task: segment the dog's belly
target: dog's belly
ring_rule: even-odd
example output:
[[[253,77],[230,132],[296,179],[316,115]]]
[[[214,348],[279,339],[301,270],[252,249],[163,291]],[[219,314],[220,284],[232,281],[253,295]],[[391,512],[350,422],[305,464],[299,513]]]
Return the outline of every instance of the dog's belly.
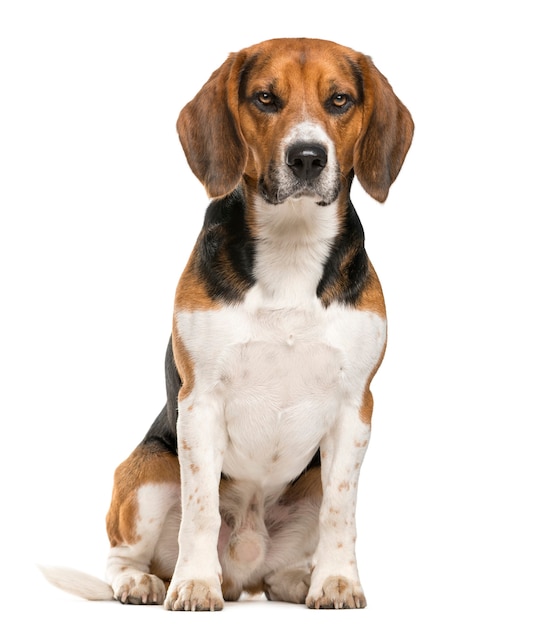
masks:
[[[338,415],[343,391],[342,377],[343,359],[338,350],[320,342],[297,341],[290,335],[281,344],[262,341],[252,341],[233,347],[228,353],[222,379],[225,383],[224,412],[228,441],[223,468],[224,473],[236,479],[254,481],[262,485],[275,486],[289,482],[301,472],[315,453],[322,438]]]

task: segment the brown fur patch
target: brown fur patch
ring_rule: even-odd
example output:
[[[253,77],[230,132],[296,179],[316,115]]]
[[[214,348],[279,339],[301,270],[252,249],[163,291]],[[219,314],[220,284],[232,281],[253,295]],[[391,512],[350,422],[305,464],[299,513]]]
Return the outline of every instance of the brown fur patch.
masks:
[[[289,486],[280,498],[280,502],[284,505],[289,505],[308,497],[322,499],[322,490],[321,473],[319,467],[314,467],[301,476]]]
[[[186,267],[181,277],[176,290],[175,301],[175,312],[184,311],[209,310],[220,308],[220,304],[211,298],[203,282],[200,278],[196,269],[197,263],[197,246],[193,251]]]
[[[369,260],[367,277],[365,286],[356,305],[359,310],[373,312],[385,319],[386,317],[386,311],[382,288],[380,282],[372,264],[371,264]]]
[[[191,358],[176,328],[176,322],[174,322],[173,343],[173,350],[174,358],[179,375],[182,382],[182,386],[179,393],[179,400],[189,396],[194,386],[194,366]]]
[[[362,422],[369,425],[371,424],[372,415],[374,406],[374,402],[372,394],[370,390],[370,385],[383,360],[385,348],[381,355],[378,362],[372,371],[367,382],[363,395],[363,399],[359,415]]]
[[[106,519],[106,526],[111,546],[137,543],[140,539],[137,529],[138,507],[138,489],[145,484],[169,482],[180,484],[180,469],[178,460],[176,456],[150,445],[141,444],[133,452],[115,471],[111,504]]]

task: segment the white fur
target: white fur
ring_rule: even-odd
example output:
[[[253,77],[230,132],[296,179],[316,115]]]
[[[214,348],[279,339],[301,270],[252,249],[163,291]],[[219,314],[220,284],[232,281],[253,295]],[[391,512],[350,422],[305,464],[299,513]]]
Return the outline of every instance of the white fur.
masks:
[[[329,253],[330,248],[337,233],[337,203],[327,206],[319,206],[310,198],[291,199],[281,205],[269,205],[259,198],[256,203],[257,235],[257,247],[254,272],[257,282],[254,288],[248,293],[245,305],[246,311],[292,309],[297,306],[303,309],[320,306],[316,296],[316,289],[322,275],[323,264]]]
[[[39,568],[47,580],[52,584],[67,592],[88,600],[113,600],[113,592],[111,586],[99,579],[90,575],[69,568],[59,567],[39,566]]]

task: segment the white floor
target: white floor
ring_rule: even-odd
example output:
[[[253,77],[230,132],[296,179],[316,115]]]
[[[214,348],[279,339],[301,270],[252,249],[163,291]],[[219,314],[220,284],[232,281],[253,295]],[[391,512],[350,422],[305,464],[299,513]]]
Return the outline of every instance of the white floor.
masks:
[[[6,595],[2,610],[8,618],[0,618],[3,624],[29,626],[53,618],[55,626],[87,625],[92,626],[118,624],[159,626],[163,624],[217,624],[222,625],[256,623],[261,620],[277,623],[282,620],[295,626],[325,624],[331,619],[331,625],[354,624],[361,626],[392,626],[401,623],[409,623],[415,626],[440,626],[452,624],[463,626],[483,624],[514,624],[520,626],[536,626],[538,614],[530,599],[527,603],[504,602],[503,576],[492,575],[492,579],[501,581],[498,589],[493,588],[491,598],[484,597],[484,581],[478,580],[477,592],[470,586],[463,587],[457,579],[453,587],[448,587],[445,579],[436,594],[432,594],[432,579],[426,587],[428,594],[424,593],[419,581],[403,581],[400,590],[388,588],[371,589],[368,597],[369,605],[365,610],[314,611],[302,606],[268,602],[263,596],[228,604],[217,614],[177,614],[167,611],[161,606],[131,606],[113,602],[89,602],[66,594],[48,585],[39,572],[32,570],[24,581],[19,579],[13,580],[15,589],[3,589]],[[392,598],[387,592],[396,592]],[[425,582],[430,577],[425,573]]]

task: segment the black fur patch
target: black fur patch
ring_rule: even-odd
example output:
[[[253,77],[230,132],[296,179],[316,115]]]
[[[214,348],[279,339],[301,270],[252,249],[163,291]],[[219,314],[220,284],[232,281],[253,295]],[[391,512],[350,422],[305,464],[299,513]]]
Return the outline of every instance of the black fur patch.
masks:
[[[149,429],[142,442],[143,445],[156,445],[160,448],[177,455],[177,438],[176,425],[178,414],[178,396],[181,385],[181,381],[173,358],[172,339],[169,339],[165,359],[165,372],[166,382],[167,402]]]
[[[243,192],[238,188],[228,196],[212,202],[207,209],[203,227],[198,243],[198,253],[196,270],[203,281],[211,298],[231,303],[241,300],[247,290],[255,284],[253,269],[255,253],[255,243],[248,229],[245,217],[246,206]]]
[[[366,283],[368,271],[368,258],[364,246],[364,229],[352,204],[349,200],[343,227],[333,243],[332,249],[324,267],[323,274],[317,288],[317,296],[326,307],[334,301],[347,305],[353,305],[357,302]]]

